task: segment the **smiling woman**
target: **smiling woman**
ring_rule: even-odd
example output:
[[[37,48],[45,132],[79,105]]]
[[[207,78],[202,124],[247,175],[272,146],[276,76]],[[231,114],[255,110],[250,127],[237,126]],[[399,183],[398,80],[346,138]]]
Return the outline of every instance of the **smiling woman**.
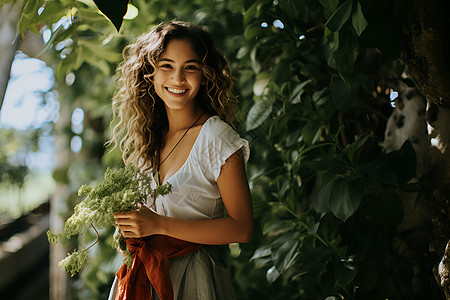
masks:
[[[228,269],[216,245],[248,242],[253,232],[253,216],[251,200],[244,164],[249,158],[248,142],[240,137],[232,128],[234,96],[231,91],[231,78],[228,66],[223,56],[215,47],[209,34],[203,29],[183,21],[161,24],[139,38],[125,50],[125,59],[120,67],[121,75],[114,105],[119,111],[120,121],[115,131],[114,142],[121,133],[125,135],[121,142],[124,161],[153,174],[153,186],[169,182],[172,186],[172,193],[156,199],[149,198],[147,204],[134,211],[114,214],[119,229],[127,241],[129,251],[136,253],[131,271],[123,267],[119,270],[109,299],[235,299]]]

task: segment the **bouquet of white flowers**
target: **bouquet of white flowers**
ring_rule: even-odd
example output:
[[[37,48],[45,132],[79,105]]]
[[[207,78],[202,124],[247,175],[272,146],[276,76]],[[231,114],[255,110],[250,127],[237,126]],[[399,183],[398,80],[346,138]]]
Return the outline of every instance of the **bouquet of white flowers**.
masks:
[[[155,198],[161,195],[165,195],[171,192],[172,188],[169,182],[154,189],[151,188],[151,176],[130,165],[127,166],[116,171],[112,171],[109,167],[104,174],[104,180],[97,185],[93,187],[86,185],[81,186],[78,192],[79,196],[86,195],[86,198],[82,202],[75,206],[73,215],[66,220],[64,227],[63,232],[56,234],[49,231],[47,233],[49,242],[57,243],[61,237],[70,238],[71,236],[84,233],[89,226],[93,227],[97,234],[97,240],[94,244],[98,241],[98,234],[96,228],[101,229],[105,229],[115,225],[114,212],[126,212],[132,210],[138,209],[140,205],[144,205],[148,197]],[[89,263],[89,257],[87,251],[92,245],[88,248],[80,251],[75,251],[67,255],[67,257],[60,261],[58,265],[73,276],[79,272],[85,265]],[[132,257],[126,246],[125,238],[119,233],[114,240],[113,248],[119,247],[127,256],[126,262],[129,268],[131,267]]]

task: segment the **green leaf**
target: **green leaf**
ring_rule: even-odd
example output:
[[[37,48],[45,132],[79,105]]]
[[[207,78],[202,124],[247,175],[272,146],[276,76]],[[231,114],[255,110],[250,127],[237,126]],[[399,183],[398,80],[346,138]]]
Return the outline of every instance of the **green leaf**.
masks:
[[[368,24],[364,16],[362,11],[360,2],[358,1],[357,0],[356,9],[353,11],[352,16],[352,23],[353,27],[358,35],[359,37],[362,33],[366,28]]]
[[[253,92],[255,96],[259,96],[263,95],[270,80],[270,75],[268,72],[265,72],[257,74],[253,87]]]
[[[252,21],[253,21],[255,17],[257,12],[257,8],[259,4],[258,2],[255,2],[244,12],[243,16],[244,24],[248,24],[247,25]]]
[[[250,55],[251,65],[253,70],[255,74],[257,74],[259,73],[261,69],[261,65],[257,59],[256,55],[257,53],[258,48],[256,47],[255,47],[251,50]]]
[[[290,60],[288,59],[283,59],[278,63],[276,64],[272,70],[271,75],[271,77],[272,81],[281,86],[283,84],[290,81],[290,80],[293,76],[291,68]]]
[[[302,136],[304,141],[309,145],[314,144],[320,138],[321,126],[320,122],[316,120],[312,120],[307,122],[305,126],[303,126],[302,131]]]
[[[346,83],[355,82],[353,72],[353,67],[355,62],[357,58],[359,47],[358,41],[347,31],[342,31],[344,32],[340,32],[339,39],[339,46],[333,55],[335,61],[336,67],[341,77]]]
[[[313,80],[309,79],[305,81],[300,83],[297,85],[295,87],[291,94],[290,101],[293,104],[299,103],[301,95],[304,93],[304,87],[312,81]]]
[[[302,10],[308,9],[306,5],[300,5],[303,4],[301,0],[279,0],[278,3],[282,11],[288,16],[293,19],[298,19],[302,16],[301,15]]]
[[[312,160],[304,161],[303,165],[308,168],[315,171],[322,171],[331,170],[335,169],[341,165],[341,161],[332,156],[328,155],[322,155]]]
[[[265,121],[272,111],[272,107],[274,102],[274,98],[272,97],[264,97],[256,102],[252,107],[248,113],[246,123],[246,128],[248,131],[254,129],[258,127]]]
[[[70,6],[62,5],[61,6],[61,2],[49,1],[47,1],[44,7],[44,9],[42,13],[38,16],[37,21],[37,22],[41,22],[45,23],[49,25],[53,23],[55,23],[63,17],[66,13],[69,8],[71,8]]]
[[[94,2],[98,8],[113,24],[119,33],[123,20],[123,16],[124,17],[127,11],[128,0],[94,0]]]
[[[39,35],[39,33],[37,29],[36,20],[38,16],[37,12],[44,2],[44,0],[24,0],[22,4],[21,9],[20,16],[18,24],[18,31],[23,37],[27,29]]]
[[[270,246],[264,246],[262,247],[257,249],[254,253],[250,260],[250,261],[254,261],[253,260],[268,256],[272,254]]]
[[[351,216],[353,215],[358,208],[362,200],[363,196],[363,186],[360,182],[354,181],[349,181],[342,178],[338,178],[334,183],[330,195],[330,208],[334,215],[338,218],[344,222]]]
[[[337,8],[325,24],[328,29],[333,32],[339,31],[344,24],[346,23],[349,18],[351,14],[353,2],[353,0],[346,0],[344,3]]]
[[[65,31],[63,26],[61,24],[55,31],[51,33],[51,37],[50,38],[47,42],[44,47],[36,56],[37,57],[39,57],[53,46],[55,40],[61,33]]]
[[[246,46],[242,46],[244,47],[239,48],[237,55],[236,53],[236,58],[239,59],[241,59],[248,54],[249,50],[250,49]]]
[[[273,266],[267,271],[266,276],[267,281],[271,284],[277,280],[279,278],[280,274],[276,268],[277,267]]]
[[[296,251],[300,242],[296,239],[289,239],[281,245],[282,246],[278,248],[276,247],[272,247],[272,259],[277,270],[281,273],[287,268],[296,255]]]
[[[332,178],[324,187],[320,188],[316,196],[313,200],[313,205],[316,211],[320,213],[324,213],[324,212],[328,211],[329,207],[330,195],[334,184],[336,180],[336,178]],[[316,181],[322,183],[320,186],[324,186],[322,185],[325,184],[321,178],[320,180]]]
[[[96,56],[110,62],[117,62],[121,60],[122,56],[121,54],[113,50],[111,50],[107,48],[106,47],[94,42],[86,40],[81,41],[83,42],[79,42],[90,51],[93,56]]]
[[[355,164],[358,162],[361,152],[364,147],[364,146],[371,136],[369,135],[364,135],[359,137],[356,141],[351,144],[347,145],[345,149],[344,148],[344,152],[352,163]]]
[[[339,2],[339,0],[319,0],[322,5],[325,9],[329,11],[334,12],[338,6]]]
[[[335,145],[335,143],[320,143],[322,144],[318,144],[312,145],[302,150],[301,151],[297,156],[296,159],[297,160],[301,157],[305,155],[307,153],[317,148],[323,147],[326,146]]]
[[[252,95],[253,91],[254,76],[254,72],[250,70],[244,70],[240,75],[238,79],[238,83],[239,83],[241,97],[246,97]]]
[[[325,103],[326,99],[326,97],[324,97],[324,94],[326,94],[328,90],[328,87],[324,87],[324,88],[318,91],[314,92],[313,96],[312,97],[313,101],[317,103],[317,105],[321,105]]]

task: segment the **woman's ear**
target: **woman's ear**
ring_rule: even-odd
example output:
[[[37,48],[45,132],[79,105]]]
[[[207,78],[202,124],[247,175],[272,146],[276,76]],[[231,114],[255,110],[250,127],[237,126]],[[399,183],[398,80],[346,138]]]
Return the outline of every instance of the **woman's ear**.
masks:
[[[201,81],[201,85],[206,85],[207,80],[206,79],[205,77],[202,77]]]

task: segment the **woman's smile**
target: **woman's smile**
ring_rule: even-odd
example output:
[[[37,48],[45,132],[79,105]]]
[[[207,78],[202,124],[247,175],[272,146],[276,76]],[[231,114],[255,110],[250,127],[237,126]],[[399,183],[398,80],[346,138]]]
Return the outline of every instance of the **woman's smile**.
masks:
[[[187,89],[183,89],[171,88],[167,87],[166,89],[170,92],[176,94],[181,95],[186,93]]]

